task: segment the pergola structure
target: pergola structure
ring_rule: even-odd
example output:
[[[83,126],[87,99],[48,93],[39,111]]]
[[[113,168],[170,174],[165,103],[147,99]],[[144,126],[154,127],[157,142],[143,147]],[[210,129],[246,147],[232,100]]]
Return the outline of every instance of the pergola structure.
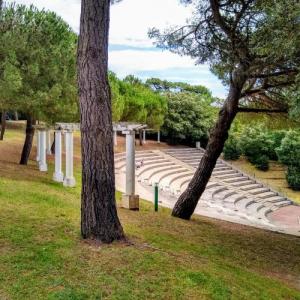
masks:
[[[63,185],[67,187],[74,187],[76,183],[73,173],[73,132],[80,130],[80,124],[76,123],[56,123],[54,128],[55,134],[55,170],[53,176],[53,180],[57,182],[63,182]],[[139,196],[135,194],[135,134],[141,130],[145,132],[147,125],[143,124],[129,123],[127,122],[113,123],[114,138],[114,142],[116,146],[117,132],[120,132],[126,135],[126,192],[122,199],[122,207],[134,210],[139,209]],[[40,171],[45,172],[48,170],[46,158],[47,154],[51,156],[51,132],[53,128],[43,125],[37,125],[35,127],[37,131],[37,155],[36,159],[38,163]],[[65,175],[62,170],[62,137],[64,134],[65,146],[65,159],[66,163],[65,168]]]

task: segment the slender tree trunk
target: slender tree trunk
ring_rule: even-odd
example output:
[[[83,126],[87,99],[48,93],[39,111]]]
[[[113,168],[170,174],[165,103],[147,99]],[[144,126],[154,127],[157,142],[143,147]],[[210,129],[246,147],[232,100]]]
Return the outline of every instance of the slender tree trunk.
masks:
[[[6,128],[6,116],[7,112],[6,111],[2,111],[1,124],[0,140],[2,141],[4,138],[4,136]]]
[[[225,142],[228,137],[228,132],[233,121],[238,111],[238,105],[242,89],[246,79],[246,72],[247,70],[245,66],[241,66],[239,70],[233,75],[233,79],[231,81],[229,93],[226,101],[223,107],[220,111],[218,120],[216,123],[214,128],[211,133],[207,147],[197,169],[186,190],[181,195],[173,208],[172,215],[184,219],[189,219],[193,213],[201,196],[203,193],[210,178],[218,158],[222,152]]]
[[[19,120],[19,116],[17,111],[14,112],[15,118],[15,120],[18,121]]]
[[[140,146],[143,146],[143,137],[142,130],[139,130],[139,140]]]
[[[26,136],[22,152],[21,157],[20,164],[23,165],[27,165],[32,147],[35,129],[33,127],[36,123],[35,119],[30,115],[27,116],[26,129]]]
[[[55,154],[55,133],[54,131],[54,136],[52,145],[51,146],[51,153]]]
[[[112,114],[111,107],[111,94],[107,75],[109,18],[110,4],[110,0],[83,0],[82,4],[79,45],[78,46],[78,77],[81,120],[82,166],[81,222],[81,233],[83,238],[92,238],[107,243],[117,240],[124,239],[124,233],[117,214],[115,195],[115,186],[113,140]]]

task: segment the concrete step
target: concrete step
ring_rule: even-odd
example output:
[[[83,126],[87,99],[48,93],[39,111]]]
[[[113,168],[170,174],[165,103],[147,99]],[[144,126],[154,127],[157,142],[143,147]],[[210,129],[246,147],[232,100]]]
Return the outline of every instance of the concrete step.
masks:
[[[246,177],[240,177],[241,180],[231,183],[232,186],[239,188],[239,187],[243,187],[251,185],[255,183],[255,181],[251,180],[250,180]]]
[[[255,199],[249,199],[251,198],[243,197],[245,198],[239,199],[239,200],[235,202],[235,206],[237,210],[242,211],[247,211],[247,207],[256,201],[253,200]]]
[[[148,179],[148,184],[151,185],[155,185],[155,183],[156,183],[160,184],[161,180],[168,177],[169,176],[174,174],[178,174],[186,171],[186,169],[181,167],[182,166],[174,166],[174,167],[168,170],[160,172],[156,174]],[[160,186],[161,188],[163,187],[161,186]]]
[[[250,180],[249,179],[249,177],[243,176],[239,176],[241,177],[232,178],[224,179],[223,181],[226,183],[231,184],[236,183],[240,183],[246,181]]]
[[[252,183],[254,184],[245,185],[241,187],[241,190],[246,191],[247,191],[260,188],[264,186],[263,185],[259,183]]]
[[[176,166],[175,164],[169,163],[168,165],[153,167],[144,172],[138,176],[140,181],[145,182],[149,180],[152,176],[160,172],[167,171],[165,170],[170,170]]]
[[[170,161],[162,157],[152,158],[152,156],[150,160],[150,158],[147,160],[143,159],[136,159],[136,163],[138,163],[142,160],[143,160],[143,167],[139,168],[138,170],[139,170],[144,167],[153,165],[157,165],[159,163],[169,162]],[[115,163],[115,167],[116,169],[120,169],[125,168],[126,164],[126,162],[124,159],[123,161]]]
[[[163,167],[168,166],[175,165],[175,163],[170,161],[166,161],[164,162],[159,162],[155,164],[151,165],[145,165],[136,171],[136,175],[139,177],[141,177],[144,173],[149,171],[153,169],[155,169],[159,167]]]
[[[193,174],[193,172],[186,170],[185,172],[177,173],[170,175],[167,177],[162,179],[160,183],[161,186],[163,190],[168,191],[172,190],[171,189],[171,187],[175,181],[188,176],[192,176]]]
[[[237,172],[232,174],[219,175],[213,176],[219,179],[225,179],[234,178],[238,178],[243,176],[243,174]]]
[[[181,192],[181,188],[183,184],[189,183],[192,178],[193,175],[188,175],[186,176],[173,181],[170,187],[171,192],[174,194],[180,193]]]
[[[229,198],[234,195],[237,195],[235,191],[231,190],[226,190],[219,192],[213,195],[213,200],[216,201],[226,201],[227,198]]]
[[[216,171],[214,170],[212,174],[215,176],[230,174],[236,174],[237,172],[237,171],[230,169],[232,170],[220,170],[222,171],[216,170]]]
[[[232,168],[230,167],[223,166],[225,167],[221,166],[223,167],[216,167],[215,166],[214,171],[219,171],[232,170]]]
[[[260,187],[262,188],[258,188],[250,190],[248,192],[253,195],[257,195],[270,191],[270,189],[265,187]]]
[[[268,199],[273,197],[278,196],[278,193],[271,191],[270,191],[263,193],[259,194],[259,198],[262,199]]]
[[[274,195],[276,196],[267,197],[269,198],[261,198],[264,200],[270,202],[274,202],[278,201],[287,200],[285,197],[278,195]]]

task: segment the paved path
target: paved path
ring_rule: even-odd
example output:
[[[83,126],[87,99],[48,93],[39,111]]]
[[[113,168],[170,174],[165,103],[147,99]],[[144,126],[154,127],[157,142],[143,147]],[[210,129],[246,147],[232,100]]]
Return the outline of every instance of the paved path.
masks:
[[[291,200],[286,198],[275,191],[240,171],[235,168],[223,160],[219,159],[214,170],[206,189],[202,196],[196,209],[195,213],[215,218],[252,226],[300,236],[300,206],[295,205]],[[186,188],[195,171],[204,152],[204,149],[186,148],[177,148],[173,149],[139,151],[136,152],[136,162],[143,161],[143,166],[136,171],[136,192],[143,198],[153,202],[153,187],[155,183],[159,184],[160,197],[161,205],[171,208],[173,207],[178,197]],[[124,192],[125,188],[125,153],[120,153],[115,155],[116,177],[117,188]]]

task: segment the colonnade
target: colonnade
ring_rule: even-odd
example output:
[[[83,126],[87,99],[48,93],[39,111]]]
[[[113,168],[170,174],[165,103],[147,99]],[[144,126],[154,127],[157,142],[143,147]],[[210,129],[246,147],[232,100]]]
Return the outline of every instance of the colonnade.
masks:
[[[53,180],[57,182],[62,182],[64,186],[69,187],[73,187],[77,184],[73,174],[73,133],[74,129],[72,127],[68,128],[67,126],[64,128],[59,127],[55,129],[55,169],[53,175]],[[51,129],[44,127],[38,126],[36,127],[37,133],[37,154],[36,159],[38,163],[39,169],[42,172],[48,172],[47,159],[47,155],[52,155],[51,146],[52,146],[51,133]],[[63,137],[64,135],[65,149],[65,174],[63,173],[62,168],[62,155],[63,157],[62,144]]]

